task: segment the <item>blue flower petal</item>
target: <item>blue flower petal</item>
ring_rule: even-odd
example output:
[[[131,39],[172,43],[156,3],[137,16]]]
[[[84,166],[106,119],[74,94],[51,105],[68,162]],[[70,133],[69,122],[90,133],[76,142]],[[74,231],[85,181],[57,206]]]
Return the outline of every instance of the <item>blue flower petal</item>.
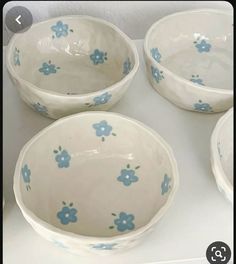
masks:
[[[128,222],[126,227],[127,227],[128,230],[133,230],[135,226],[132,222]]]
[[[109,136],[112,130],[112,126],[108,125],[106,121],[104,119],[103,121],[99,122],[101,123],[93,124],[93,128],[96,130],[96,134],[98,137],[105,136]]]

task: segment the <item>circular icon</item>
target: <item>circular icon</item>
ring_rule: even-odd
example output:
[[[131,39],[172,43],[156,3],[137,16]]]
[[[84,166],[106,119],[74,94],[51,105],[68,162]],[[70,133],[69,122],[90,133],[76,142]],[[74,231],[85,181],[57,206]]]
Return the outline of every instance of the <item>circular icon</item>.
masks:
[[[231,257],[231,251],[228,245],[223,242],[219,241],[216,241],[208,246],[206,253],[206,255],[207,259],[210,264],[227,264],[229,261]]]
[[[33,18],[31,12],[26,8],[22,6],[16,6],[12,8],[6,13],[5,22],[5,23],[8,29],[14,33],[20,33],[24,32],[30,28],[33,22]]]

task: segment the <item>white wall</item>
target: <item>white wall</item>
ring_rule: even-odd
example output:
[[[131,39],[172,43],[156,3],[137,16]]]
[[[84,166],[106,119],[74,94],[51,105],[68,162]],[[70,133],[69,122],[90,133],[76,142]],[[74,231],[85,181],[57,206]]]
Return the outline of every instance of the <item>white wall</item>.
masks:
[[[145,34],[149,27],[157,20],[169,14],[180,11],[199,8],[211,8],[232,10],[232,6],[227,1],[109,1],[88,1],[90,2],[82,1],[13,1],[6,3],[3,9],[3,17],[11,7],[18,5],[27,7],[31,12],[35,22],[41,21],[53,17],[65,15],[76,14],[90,15],[102,18],[111,22],[119,27],[123,31],[133,39],[139,39],[144,38]],[[4,45],[7,44],[12,34],[4,25]]]

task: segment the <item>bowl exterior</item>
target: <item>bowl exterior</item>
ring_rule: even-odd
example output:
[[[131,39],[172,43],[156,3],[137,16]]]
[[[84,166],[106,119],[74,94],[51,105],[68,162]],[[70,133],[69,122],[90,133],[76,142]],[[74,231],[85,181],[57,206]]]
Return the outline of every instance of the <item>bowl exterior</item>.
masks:
[[[211,154],[211,161],[212,171],[215,177],[216,182],[218,189],[223,195],[227,200],[233,204],[233,191],[231,191],[227,190],[227,187],[225,187],[225,184],[222,178],[221,177],[221,173],[218,168],[219,167],[215,165],[215,162],[213,157]]]
[[[212,171],[213,173],[219,190],[226,198],[229,201],[233,204],[233,186],[228,180],[223,169],[221,163],[220,165],[219,151],[217,145],[218,141],[218,137],[220,129],[225,126],[225,121],[229,118],[233,118],[233,108],[230,109],[230,110],[219,119],[215,127],[211,136],[211,143],[210,152],[211,158],[210,156]]]
[[[158,63],[149,58],[144,48],[144,54],[146,65],[146,71],[148,79],[153,88],[162,96],[179,107],[187,110],[199,112],[204,113],[209,113],[222,112],[227,110],[233,106],[233,94],[226,92],[222,94],[222,90],[218,92],[214,89],[199,89],[196,84],[193,84],[189,81],[180,78],[171,72],[167,70],[162,66]],[[160,78],[156,78],[153,75],[153,68],[160,73]]]
[[[48,93],[40,89],[37,89],[28,83],[23,82],[12,76],[10,72],[9,73],[12,81],[17,88],[18,91],[22,100],[34,110],[42,115],[53,119],[57,119],[73,114],[85,111],[105,111],[109,109],[119,101],[125,93],[130,85],[135,75],[134,74],[124,82],[116,84],[116,87],[112,88],[107,91],[102,90],[97,92],[90,95],[82,96],[70,96],[64,95],[64,96]],[[107,103],[97,105],[93,104],[94,100],[95,97],[103,95],[104,93],[108,93],[110,95],[110,99]],[[34,107],[38,105],[42,107]]]
[[[24,216],[27,221],[38,234],[53,244],[60,249],[64,250],[69,253],[80,256],[98,255],[102,256],[111,255],[123,252],[133,247],[142,242],[142,238],[149,234],[153,229],[152,227],[139,234],[135,236],[131,236],[128,238],[122,239],[117,239],[111,240],[109,237],[109,241],[105,242],[105,238],[95,240],[89,239],[84,238],[84,239],[75,238],[61,235],[62,234],[52,232],[41,225],[34,221],[30,218],[22,211]]]

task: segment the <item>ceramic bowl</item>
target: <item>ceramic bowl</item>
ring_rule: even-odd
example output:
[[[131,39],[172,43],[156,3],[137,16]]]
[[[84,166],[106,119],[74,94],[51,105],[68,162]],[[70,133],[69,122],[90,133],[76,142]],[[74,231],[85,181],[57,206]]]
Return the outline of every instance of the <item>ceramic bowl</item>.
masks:
[[[157,91],[161,95],[176,105],[184,109],[205,113],[209,113],[225,111],[233,106],[233,17],[231,13],[214,10],[196,10],[178,13],[165,17],[153,24],[146,34],[144,44],[144,52],[146,63],[148,77],[151,84]]]
[[[233,107],[228,112],[221,117],[217,123],[211,137],[211,160],[212,170],[214,174],[219,190],[225,195],[227,199],[233,203],[233,141],[234,143],[233,134]]]
[[[86,16],[69,16],[65,17],[54,18],[34,25],[27,31],[23,33],[15,35],[10,42],[7,51],[7,67],[14,82],[18,88],[21,98],[31,107],[38,112],[46,116],[56,119],[64,116],[82,111],[95,110],[107,110],[120,100],[120,99],[126,91],[137,71],[139,63],[137,50],[133,42],[120,30],[115,26],[103,20]]]
[[[16,166],[14,180],[14,190],[17,202],[25,218],[37,232],[47,239],[75,254],[85,255],[90,253],[101,254],[107,254],[120,251],[134,246],[146,232],[151,230],[153,226],[165,213],[172,201],[178,185],[178,172],[176,162],[171,149],[157,133],[139,122],[124,116],[113,113],[99,111],[81,113],[60,119],[39,133],[26,144],[21,152]]]

